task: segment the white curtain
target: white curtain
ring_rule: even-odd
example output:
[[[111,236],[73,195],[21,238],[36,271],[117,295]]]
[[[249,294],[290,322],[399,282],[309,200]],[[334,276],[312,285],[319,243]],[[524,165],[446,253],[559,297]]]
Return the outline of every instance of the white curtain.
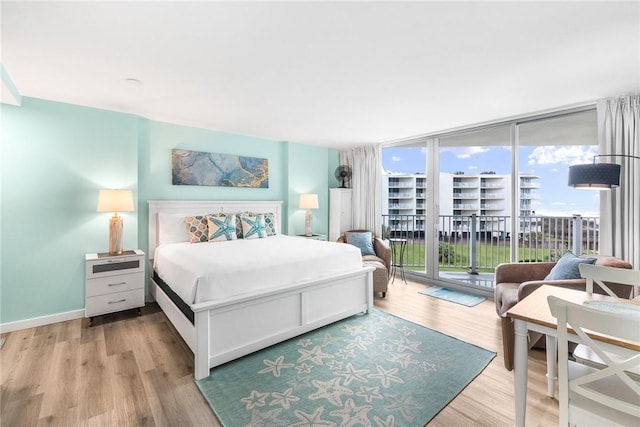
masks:
[[[340,164],[345,164],[351,167],[352,171],[351,187],[352,191],[352,228],[371,230],[375,235],[380,236],[382,229],[382,205],[381,182],[382,178],[381,147],[377,145],[360,147],[340,152]]]
[[[600,236],[600,253],[613,255],[629,262],[636,269],[640,269],[640,159],[617,156],[599,158],[600,162],[621,164],[620,188],[600,192],[601,213]],[[640,157],[640,95],[636,94],[619,98],[600,101],[597,106],[598,119],[599,153],[607,155],[614,154]]]

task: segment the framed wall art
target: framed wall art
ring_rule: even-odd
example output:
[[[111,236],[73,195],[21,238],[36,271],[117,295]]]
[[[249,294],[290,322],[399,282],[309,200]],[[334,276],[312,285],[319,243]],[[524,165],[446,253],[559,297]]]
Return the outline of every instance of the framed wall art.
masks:
[[[172,185],[220,186],[229,187],[268,188],[268,159],[225,154],[173,149],[172,154]]]

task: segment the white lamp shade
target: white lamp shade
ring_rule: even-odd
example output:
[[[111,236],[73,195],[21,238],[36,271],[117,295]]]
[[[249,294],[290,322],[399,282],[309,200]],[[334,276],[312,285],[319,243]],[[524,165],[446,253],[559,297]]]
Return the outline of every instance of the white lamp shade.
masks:
[[[97,206],[97,212],[127,212],[134,211],[134,205],[132,191],[128,190],[121,190],[105,189],[99,191]]]
[[[319,208],[318,195],[316,194],[300,194],[299,201],[299,208],[304,209],[315,209]]]

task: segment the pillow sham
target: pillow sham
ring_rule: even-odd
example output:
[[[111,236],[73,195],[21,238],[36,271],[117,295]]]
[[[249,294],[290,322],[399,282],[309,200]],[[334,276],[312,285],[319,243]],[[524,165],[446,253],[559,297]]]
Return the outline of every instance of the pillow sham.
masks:
[[[208,226],[207,219],[206,215],[199,215],[195,216],[188,216],[184,218],[184,219],[189,236],[189,240],[191,243],[208,242]]]
[[[588,258],[578,257],[571,252],[567,252],[561,257],[545,278],[545,280],[562,280],[577,279],[581,278],[579,268],[579,264],[583,263],[592,264],[596,262],[596,258]]]
[[[346,242],[353,245],[357,247],[361,250],[361,255],[376,255],[373,246],[373,239],[372,232],[346,232]]]
[[[185,214],[173,214],[160,212],[158,215],[158,244],[174,243],[183,242],[187,242],[191,239],[188,232],[185,228]]]
[[[213,242],[218,241],[237,240],[236,227],[237,227],[235,214],[224,215],[222,214],[214,214],[212,215],[207,215],[208,231],[208,240]]]
[[[236,215],[236,230],[237,238],[240,239],[244,238],[243,229],[243,227],[241,219],[243,216],[247,216],[252,217],[256,215],[255,213],[246,211],[244,212],[238,212],[234,215]]]
[[[264,219],[266,230],[266,235],[269,236],[273,236],[277,234],[277,230],[275,214],[273,213],[265,213],[264,215]]]
[[[265,224],[264,220],[264,216],[262,214],[258,214],[254,216],[245,215],[241,216],[242,229],[243,233],[243,238],[246,239],[262,238],[267,237]]]

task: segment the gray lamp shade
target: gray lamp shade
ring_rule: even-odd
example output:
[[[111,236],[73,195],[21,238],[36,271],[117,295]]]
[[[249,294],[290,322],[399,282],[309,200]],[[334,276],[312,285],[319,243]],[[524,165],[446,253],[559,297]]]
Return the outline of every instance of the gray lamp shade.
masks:
[[[619,164],[601,163],[596,163],[592,164],[585,164],[569,166],[569,186],[577,188],[607,189],[619,187],[621,166]]]

